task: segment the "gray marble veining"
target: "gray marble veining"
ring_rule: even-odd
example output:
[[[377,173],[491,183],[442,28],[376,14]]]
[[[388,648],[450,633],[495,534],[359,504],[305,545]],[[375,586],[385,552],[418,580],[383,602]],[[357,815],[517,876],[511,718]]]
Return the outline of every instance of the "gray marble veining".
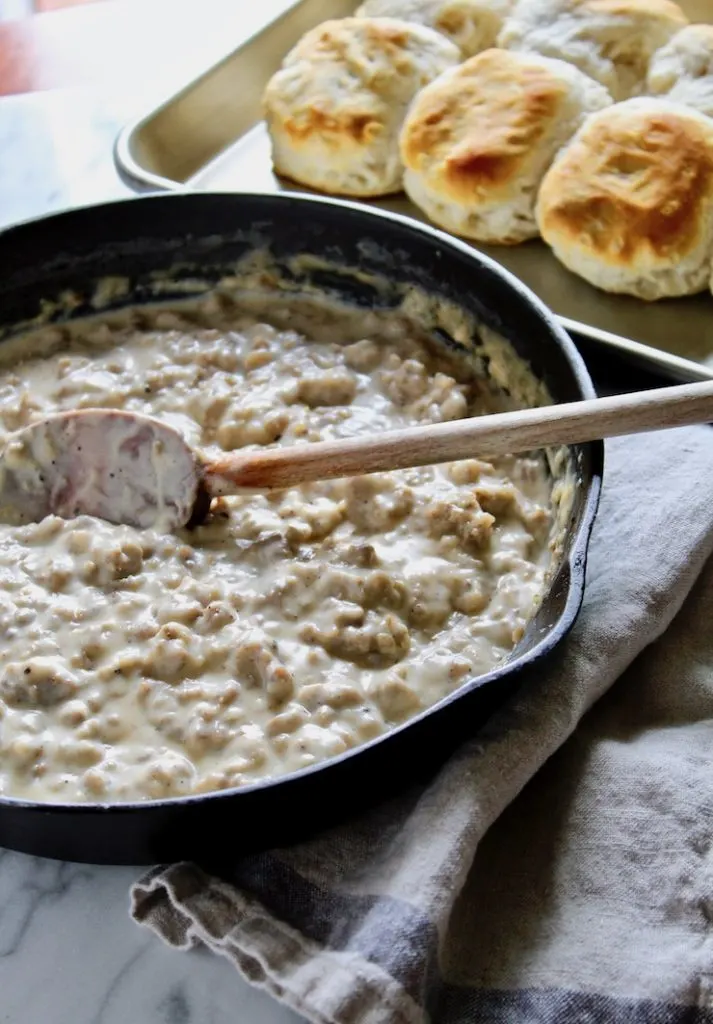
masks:
[[[0,855],[0,1021],[7,1024],[205,1024],[294,1024],[298,1018],[240,979],[227,961],[200,951],[184,954],[169,950],[147,932],[136,927],[128,918],[128,890],[137,870],[129,868],[103,868],[54,862],[3,851]]]
[[[105,868],[53,862],[0,850],[0,1024],[298,1024],[299,1018],[274,1002],[269,996],[247,985],[225,960],[199,951],[185,954],[172,951],[128,919],[128,889],[138,870],[127,868]],[[113,169],[112,144],[121,124],[146,105],[146,96],[120,97],[70,90],[0,99],[0,227],[53,210],[132,194]]]
[[[69,90],[9,97],[0,100],[0,226],[66,207],[131,195],[131,189],[121,181],[113,165],[112,154],[113,141],[121,125],[135,108],[136,100],[118,99],[113,101],[78,90]]]

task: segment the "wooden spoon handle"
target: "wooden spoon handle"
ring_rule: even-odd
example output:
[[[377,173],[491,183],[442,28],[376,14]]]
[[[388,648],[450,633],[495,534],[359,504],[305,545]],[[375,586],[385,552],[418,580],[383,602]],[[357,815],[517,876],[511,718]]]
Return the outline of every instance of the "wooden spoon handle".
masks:
[[[234,452],[204,464],[205,485],[212,495],[230,494],[245,489],[265,490],[283,488],[313,481],[448,462],[466,458],[487,458],[555,445],[575,444],[609,437],[713,421],[713,381],[698,383],[459,420],[404,429],[373,436],[358,436],[342,440],[281,447],[264,451]]]

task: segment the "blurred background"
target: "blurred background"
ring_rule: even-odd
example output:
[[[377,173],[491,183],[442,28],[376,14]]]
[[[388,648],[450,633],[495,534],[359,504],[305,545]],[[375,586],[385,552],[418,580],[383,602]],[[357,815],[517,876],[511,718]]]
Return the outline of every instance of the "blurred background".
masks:
[[[159,0],[0,0],[0,97],[78,85],[120,84],[124,91],[154,82],[185,61],[185,74],[206,64],[227,48],[232,34],[236,35],[247,0]]]
[[[86,3],[99,2],[99,0],[0,0],[0,21],[18,20],[36,13],[51,11],[62,8],[76,6]]]

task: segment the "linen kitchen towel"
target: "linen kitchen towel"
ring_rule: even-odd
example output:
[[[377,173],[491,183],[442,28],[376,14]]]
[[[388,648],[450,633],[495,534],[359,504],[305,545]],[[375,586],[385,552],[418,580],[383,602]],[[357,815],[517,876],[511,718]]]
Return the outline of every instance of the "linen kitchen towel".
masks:
[[[475,738],[457,751],[429,785],[299,846],[236,859],[230,881],[215,879],[190,863],[156,867],[133,886],[132,915],[178,949],[201,944],[227,957],[247,977],[312,1021],[328,1024],[467,1024],[550,1024],[565,1021],[605,1024],[713,1024],[713,562],[705,567],[713,546],[713,435],[703,426],[609,443],[602,500],[591,546],[585,602],[577,624],[539,678],[529,680]]]

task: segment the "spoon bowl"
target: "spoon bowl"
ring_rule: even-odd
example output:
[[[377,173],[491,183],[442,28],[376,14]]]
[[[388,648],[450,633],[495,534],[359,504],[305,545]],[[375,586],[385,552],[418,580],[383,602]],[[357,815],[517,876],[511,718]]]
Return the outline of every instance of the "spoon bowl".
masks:
[[[151,417],[115,410],[91,409],[59,413],[36,421],[12,435],[0,455],[0,521],[16,524],[38,521],[50,513],[66,518],[88,515],[141,528],[156,527],[167,532],[188,523],[199,500],[201,473],[198,459],[177,430]]]

